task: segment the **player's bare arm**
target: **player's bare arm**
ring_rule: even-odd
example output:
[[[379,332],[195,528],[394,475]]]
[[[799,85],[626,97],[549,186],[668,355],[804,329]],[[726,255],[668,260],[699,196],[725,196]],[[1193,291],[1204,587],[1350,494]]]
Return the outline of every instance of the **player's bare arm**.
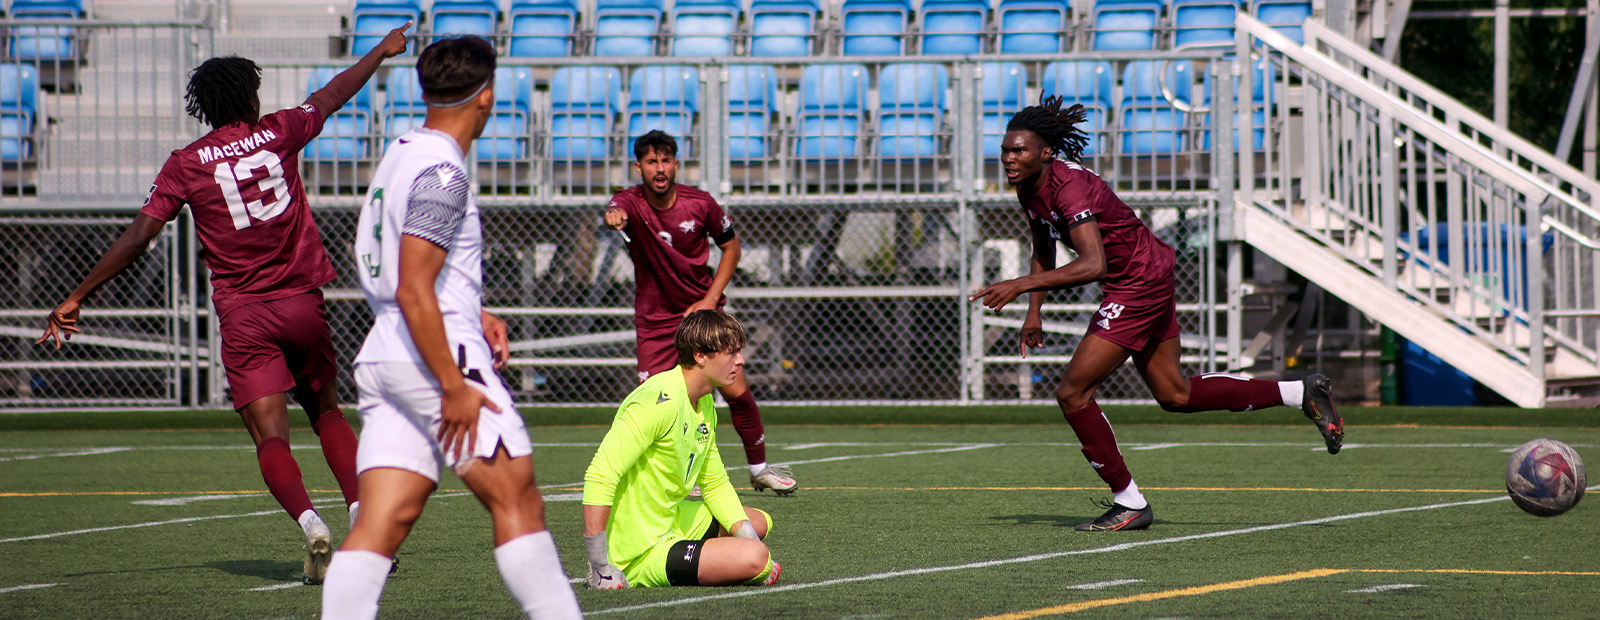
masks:
[[[148,249],[152,241],[165,225],[163,221],[142,213],[137,215],[129,226],[110,247],[76,289],[48,315],[45,333],[34,344],[43,344],[46,340],[55,339],[55,349],[60,349],[64,340],[70,340],[71,334],[82,332],[77,325],[81,303],[103,284],[123,271]]]
[[[326,120],[352,97],[370,80],[384,60],[404,53],[407,48],[406,32],[413,24],[409,21],[404,25],[391,31],[358,62],[336,76],[325,86],[309,96],[306,101],[314,106]]]
[[[1041,307],[1047,296],[1047,290],[1029,293],[1029,305],[1020,334],[1019,343],[1022,355],[1025,359],[1030,348],[1038,348],[1043,346],[1043,334],[1041,312]],[[1056,242],[1049,233],[1049,229],[1037,223],[1031,223],[1030,228],[1033,236],[1030,263],[1030,275],[1035,275],[1054,269],[1056,265]]]
[[[742,253],[740,240],[736,237],[718,246],[723,252],[712,282],[705,297],[691,306],[684,312],[685,316],[697,311],[716,308],[735,272]]]
[[[501,319],[485,310],[481,310],[481,321],[485,338],[490,346],[493,357],[493,365],[496,370],[504,370],[509,358],[509,350],[508,329],[506,323]]]
[[[442,315],[434,287],[448,254],[444,248],[419,237],[403,235],[400,242],[399,263],[399,282],[395,297],[419,355],[438,381],[443,394],[441,401],[441,422],[438,438],[445,454],[461,455],[464,446],[475,446],[478,417],[482,406],[499,413],[500,408],[481,392],[467,383],[450,352]]]
[[[1070,234],[1073,248],[1078,251],[1078,257],[1061,267],[990,285],[971,296],[968,300],[977,300],[990,309],[998,311],[1024,293],[1067,288],[1101,280],[1105,277],[1107,267],[1098,226],[1091,221],[1072,228]]]

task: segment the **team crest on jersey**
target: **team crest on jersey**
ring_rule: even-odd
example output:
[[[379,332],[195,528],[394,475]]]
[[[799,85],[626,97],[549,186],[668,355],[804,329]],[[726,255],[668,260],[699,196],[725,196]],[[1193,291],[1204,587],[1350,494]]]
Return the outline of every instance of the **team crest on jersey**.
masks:
[[[708,427],[705,423],[701,423],[698,427],[696,433],[697,443],[702,446],[707,443],[709,436],[709,431]]]
[[[691,220],[681,222],[678,226],[685,234],[692,234],[698,224],[692,220]]]
[[[725,231],[732,229],[732,225],[730,217],[724,215],[721,222],[722,230]]]
[[[303,111],[308,114],[316,114],[316,109],[311,103],[306,103],[299,107]]]

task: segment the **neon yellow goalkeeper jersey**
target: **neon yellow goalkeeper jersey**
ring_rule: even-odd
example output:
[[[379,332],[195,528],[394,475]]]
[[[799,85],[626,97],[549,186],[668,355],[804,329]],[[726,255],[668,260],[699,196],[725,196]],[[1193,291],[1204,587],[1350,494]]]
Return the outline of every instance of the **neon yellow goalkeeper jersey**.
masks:
[[[689,399],[683,372],[677,368],[647,379],[622,404],[585,475],[583,504],[613,507],[607,527],[609,560],[622,569],[660,542],[698,536],[704,532],[677,532],[675,526],[678,506],[698,483],[707,509],[725,527],[747,518],[729,479],[716,447],[714,399],[710,393],[693,404]]]

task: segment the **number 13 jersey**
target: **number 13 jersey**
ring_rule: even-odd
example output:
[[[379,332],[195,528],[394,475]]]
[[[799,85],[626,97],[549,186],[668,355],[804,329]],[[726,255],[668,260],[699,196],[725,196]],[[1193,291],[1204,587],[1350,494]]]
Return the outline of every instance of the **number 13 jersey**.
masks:
[[[372,178],[356,231],[355,255],[360,283],[375,319],[355,363],[396,362],[422,363],[395,298],[399,280],[399,253],[402,235],[418,237],[447,251],[446,259],[434,285],[451,352],[464,370],[489,370],[491,363],[490,349],[483,335],[481,311],[482,272],[481,265],[483,243],[478,209],[473,199],[463,157],[455,138],[425,127],[408,132],[390,143]]]
[[[267,115],[253,124],[241,122],[215,129],[186,147],[173,151],[152,185],[141,213],[163,221],[173,221],[186,203],[190,205],[214,290],[213,298],[219,317],[242,304],[286,298],[319,288],[337,276],[323,246],[307,202],[298,169],[299,151],[323,130],[323,114],[309,103]]]

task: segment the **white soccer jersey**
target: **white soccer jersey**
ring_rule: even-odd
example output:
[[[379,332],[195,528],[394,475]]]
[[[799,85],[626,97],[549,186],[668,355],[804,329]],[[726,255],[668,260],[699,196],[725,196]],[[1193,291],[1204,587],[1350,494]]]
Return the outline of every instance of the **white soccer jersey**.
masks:
[[[448,251],[447,259],[434,285],[451,350],[463,372],[470,377],[475,369],[483,375],[493,375],[491,352],[482,332],[481,307],[482,276],[481,261],[483,244],[478,209],[473,199],[465,164],[457,142],[447,134],[420,127],[401,136],[389,146],[373,176],[359,220],[354,249],[360,281],[375,319],[355,363],[402,362],[422,364],[395,298],[398,283],[400,236],[418,236]]]

